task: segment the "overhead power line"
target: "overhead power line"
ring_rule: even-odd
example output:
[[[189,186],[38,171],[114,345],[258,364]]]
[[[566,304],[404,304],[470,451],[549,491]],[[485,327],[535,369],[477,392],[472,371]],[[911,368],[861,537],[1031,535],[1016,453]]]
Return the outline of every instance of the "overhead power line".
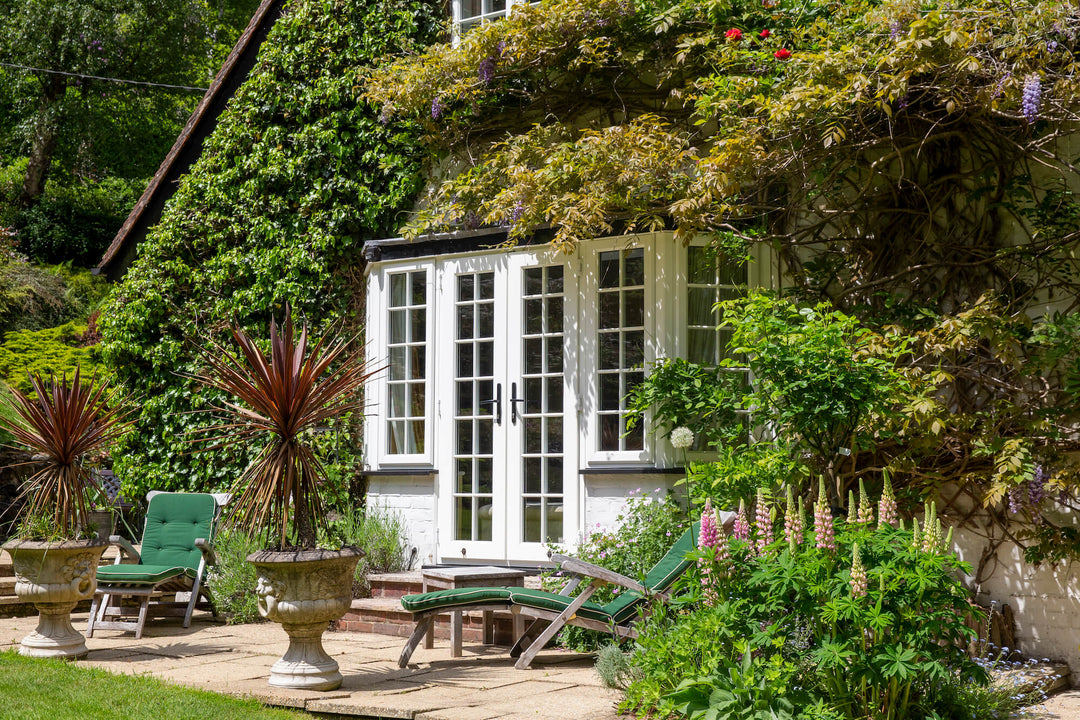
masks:
[[[20,70],[88,79],[124,84],[206,93],[208,88],[166,84],[115,78],[32,67],[0,62],[0,67],[5,67]]]

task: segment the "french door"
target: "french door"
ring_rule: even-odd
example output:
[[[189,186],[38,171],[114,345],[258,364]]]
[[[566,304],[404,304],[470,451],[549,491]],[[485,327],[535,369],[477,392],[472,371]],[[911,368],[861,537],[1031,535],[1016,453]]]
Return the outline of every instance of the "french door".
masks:
[[[550,251],[517,252],[448,260],[441,273],[439,358],[447,359],[437,369],[441,393],[437,423],[442,439],[438,461],[440,561],[529,562],[547,560],[547,544],[576,539],[580,497],[577,468],[577,404],[572,375],[567,369],[567,349],[576,346],[576,324],[566,315],[566,298],[576,298],[576,283],[561,259]]]

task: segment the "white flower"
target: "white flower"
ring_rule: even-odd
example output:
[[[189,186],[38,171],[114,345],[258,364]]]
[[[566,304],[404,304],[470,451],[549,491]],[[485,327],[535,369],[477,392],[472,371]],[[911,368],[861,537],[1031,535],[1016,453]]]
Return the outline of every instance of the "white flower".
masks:
[[[688,428],[683,426],[674,429],[671,433],[670,438],[672,446],[676,449],[688,449],[694,444],[694,433]]]

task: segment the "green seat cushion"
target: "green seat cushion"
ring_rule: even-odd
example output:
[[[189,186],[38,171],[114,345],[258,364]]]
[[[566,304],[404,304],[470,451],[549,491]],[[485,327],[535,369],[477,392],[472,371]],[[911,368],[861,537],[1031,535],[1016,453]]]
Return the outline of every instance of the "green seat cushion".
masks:
[[[432,610],[447,610],[463,606],[482,604],[489,604],[506,606],[510,605],[510,592],[508,588],[488,587],[466,588],[442,590],[404,596],[400,601],[405,610],[416,613]]]
[[[173,577],[186,576],[192,579],[196,577],[196,570],[189,567],[153,564],[120,564],[102,566],[98,568],[97,577],[99,585],[153,585]]]

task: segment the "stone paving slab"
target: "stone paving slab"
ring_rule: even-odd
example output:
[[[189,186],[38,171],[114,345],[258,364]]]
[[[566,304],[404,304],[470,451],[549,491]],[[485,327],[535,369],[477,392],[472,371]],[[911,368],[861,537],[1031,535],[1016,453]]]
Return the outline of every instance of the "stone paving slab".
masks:
[[[506,649],[466,644],[464,658],[451,658],[448,640],[436,640],[435,649],[418,648],[408,669],[397,668],[397,661],[404,639],[353,632],[327,632],[323,639],[327,652],[339,661],[344,680],[341,689],[329,692],[282,690],[268,686],[270,668],[288,646],[286,636],[278,625],[267,623],[231,626],[196,618],[187,630],[174,620],[149,620],[142,639],[135,641],[133,634],[99,629],[87,642],[90,653],[82,663],[119,673],[151,675],[176,684],[237,696],[254,697],[268,704],[353,718],[401,718],[405,720],[513,720],[517,718],[552,719],[617,720],[618,693],[603,688],[593,669],[592,656],[555,650],[541,652],[530,670],[516,671]],[[36,626],[36,618],[0,618],[0,650],[14,646]],[[75,613],[72,620],[77,629],[85,630],[87,613]]]

